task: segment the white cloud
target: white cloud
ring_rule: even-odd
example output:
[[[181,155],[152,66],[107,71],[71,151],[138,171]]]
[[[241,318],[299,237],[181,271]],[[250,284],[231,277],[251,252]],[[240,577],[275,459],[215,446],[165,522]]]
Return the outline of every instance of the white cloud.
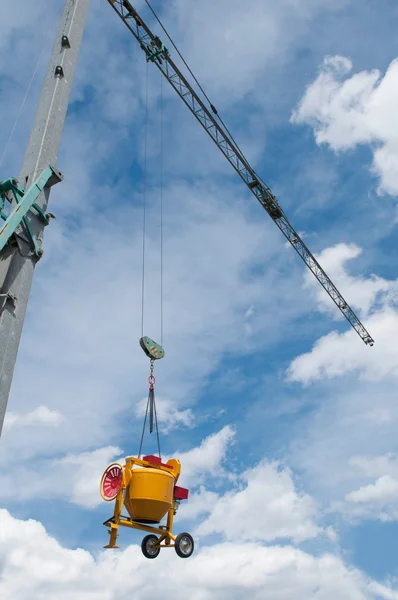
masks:
[[[217,503],[219,498],[218,494],[205,488],[204,486],[200,486],[199,492],[194,493],[190,493],[188,501],[181,503],[179,510],[179,516],[184,519],[195,519],[199,516],[211,512],[213,506]]]
[[[354,503],[345,501],[347,495],[369,485],[373,485],[381,478],[387,476],[398,481],[398,470],[396,432],[398,417],[395,380],[389,379],[371,381],[359,380],[355,373],[340,378],[339,380],[316,383],[311,387],[301,391],[311,410],[294,431],[288,461],[290,466],[296,471],[300,472],[300,482],[329,514],[339,513],[356,525],[360,519],[385,519],[382,513],[392,516],[398,512],[397,500],[392,500],[385,503]],[[376,410],[389,415],[389,419],[381,418],[375,419],[372,412]]]
[[[398,331],[398,316],[397,311],[390,309],[385,309],[368,318],[365,325],[375,340],[375,345],[371,348],[363,344],[354,331],[348,331],[342,334],[333,332],[319,339],[311,351],[300,356],[293,360],[288,370],[288,379],[306,384],[312,381],[340,377],[351,372],[357,372],[360,379],[371,381],[380,381],[388,377],[395,379],[398,375],[398,349],[396,342]]]
[[[368,456],[353,456],[349,462],[350,466],[358,470],[366,476],[369,477],[378,477],[387,473],[397,478],[398,478],[398,457],[392,453],[383,455],[370,457]]]
[[[221,533],[227,540],[244,541],[255,541],[259,540],[270,541],[280,538],[291,538],[297,542],[317,536],[322,530],[315,524],[316,512],[316,507],[311,497],[296,490],[290,470],[281,468],[278,464],[264,461],[255,467],[244,472],[238,479],[242,487],[226,493],[215,503],[210,515],[197,529],[196,534],[205,535],[212,533]]]
[[[316,557],[291,547],[266,547],[252,543],[227,543],[196,549],[192,557],[182,563],[173,551],[162,551],[155,561],[145,560],[136,544],[119,551],[101,551],[95,557],[88,552],[79,548],[73,550],[65,548],[47,534],[43,526],[36,521],[22,521],[14,518],[3,509],[0,513],[0,593],[2,600],[32,600],[38,598],[42,600],[66,600],[72,597],[76,600],[114,600],[133,596],[136,600],[171,595],[178,600],[186,599],[188,589],[191,600],[236,600],[248,596],[254,600],[262,600],[265,596],[282,600],[294,600],[298,598],[330,600],[390,600],[397,597],[393,589],[372,580],[356,569],[347,566],[339,557],[325,553]]]
[[[28,468],[25,464],[15,465],[12,471],[5,469],[0,472],[0,498],[8,502],[17,495],[19,501],[25,501],[35,498],[49,499],[54,498],[61,498],[86,508],[94,508],[103,502],[99,492],[100,479],[107,466],[113,461],[124,463],[123,451],[115,446],[108,446],[76,454],[71,453],[56,459],[38,458]],[[198,487],[209,477],[227,477],[231,475],[222,469],[226,453],[233,441],[235,433],[232,427],[226,425],[223,429],[203,439],[200,445],[184,452],[176,452],[172,455],[181,460],[182,470],[179,483],[192,489]],[[198,511],[194,506],[190,510],[192,514]],[[210,492],[206,491],[208,498],[212,497]]]
[[[99,485],[101,477],[106,467],[117,458],[121,456],[121,450],[113,446],[108,446],[89,452],[84,452],[80,454],[70,454],[58,459],[38,459],[32,464],[15,465],[12,471],[5,469],[0,473],[0,498],[6,502],[18,497],[18,501],[27,501],[33,499],[55,499],[59,498],[87,508],[94,508],[103,502],[99,492]]]
[[[351,328],[340,334],[335,331],[319,339],[310,351],[294,358],[287,371],[287,381],[313,385],[311,392],[305,391],[315,408],[305,423],[304,430],[298,432],[292,444],[290,464],[304,473],[303,480],[309,484],[312,492],[323,505],[354,522],[358,519],[394,520],[398,512],[397,501],[394,496],[398,473],[392,453],[396,451],[396,425],[398,414],[396,403],[396,382],[398,374],[398,350],[396,342],[398,334],[397,281],[389,281],[379,277],[353,277],[347,271],[345,261],[359,257],[360,249],[353,245],[341,244],[322,252],[320,259],[347,300],[355,309],[376,342],[371,348],[362,343]],[[319,295],[320,308],[324,310],[323,299]],[[363,457],[364,449],[371,458]]]
[[[174,453],[178,457],[182,464],[181,477],[181,485],[189,487],[194,485],[197,486],[202,482],[205,476],[225,476],[229,474],[224,471],[222,464],[225,458],[228,449],[233,442],[235,434],[235,430],[230,426],[226,426],[220,431],[205,438],[199,446],[188,451]]]
[[[351,328],[341,334],[334,331],[318,340],[311,351],[294,358],[288,369],[287,374],[289,381],[299,381],[305,384],[315,380],[336,378],[352,371],[359,372],[360,379],[371,380],[382,380],[388,377],[398,377],[398,348],[396,341],[398,334],[398,324],[397,295],[398,281],[391,281],[372,275],[368,278],[351,276],[346,272],[345,261],[359,256],[361,249],[354,245],[340,244],[331,248],[327,248],[317,257],[343,294],[347,301],[355,310],[359,309],[358,315],[363,321],[366,328],[375,340],[375,345],[371,348],[362,344],[356,333]],[[325,295],[316,288],[307,276],[307,284],[315,291],[321,310],[329,309],[330,302],[325,303]]]
[[[373,169],[380,179],[380,191],[398,195],[398,119],[396,109],[398,101],[398,59],[393,60],[383,77],[379,70],[365,71],[348,76],[352,68],[352,63],[348,58],[340,56],[330,56],[325,58],[318,77],[308,88],[298,107],[293,113],[291,119],[293,123],[308,124],[314,128],[315,139],[318,144],[327,143],[334,151],[351,149],[360,144],[370,144],[373,151]]]
[[[398,464],[397,455],[391,454],[371,457],[363,456],[355,456],[350,459],[349,464],[355,471],[362,475],[362,479],[375,479],[372,483],[365,483],[344,495],[344,500],[335,503],[334,508],[349,518],[358,518],[385,521],[398,520]]]
[[[361,487],[357,490],[353,491],[346,495],[345,499],[349,502],[358,503],[380,501],[385,502],[394,499],[398,499],[398,481],[387,474],[377,479],[376,483]]]
[[[368,315],[371,309],[380,298],[392,293],[397,287],[397,281],[388,281],[373,274],[366,278],[359,275],[352,276],[348,273],[346,263],[357,258],[362,254],[363,250],[354,244],[340,243],[325,249],[315,256],[318,261],[341,292],[350,306],[364,318]],[[316,296],[319,307],[335,317],[340,315],[322,288],[309,271],[305,274],[307,287],[311,287]]]
[[[24,413],[17,413],[9,411],[6,415],[4,424],[4,428],[32,426],[38,426],[45,425],[43,426],[58,427],[64,418],[62,414],[57,411],[50,410],[47,406],[40,406],[30,412]]]
[[[94,508],[103,501],[99,493],[99,485],[101,477],[106,468],[110,462],[120,462],[121,449],[114,447],[105,447],[91,452],[87,452],[77,455],[68,455],[58,460],[53,461],[52,465],[55,471],[62,473],[62,477],[66,484],[69,494],[65,494],[71,502],[78,504],[87,508]]]

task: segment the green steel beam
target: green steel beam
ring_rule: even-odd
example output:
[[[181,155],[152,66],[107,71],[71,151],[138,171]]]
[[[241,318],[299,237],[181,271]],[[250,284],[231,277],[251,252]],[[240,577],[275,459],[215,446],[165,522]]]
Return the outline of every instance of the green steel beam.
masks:
[[[45,225],[49,223],[50,214],[42,210],[35,202],[45,187],[49,187],[63,180],[63,176],[59,170],[49,165],[26,191],[18,185],[18,180],[11,178],[0,183],[1,208],[3,208],[6,200],[16,203],[7,217],[2,211],[1,216],[5,222],[0,229],[0,253],[20,224],[23,223],[29,237],[35,253],[37,257],[41,256],[42,252],[35,236],[32,232],[26,216],[30,209],[34,208]]]

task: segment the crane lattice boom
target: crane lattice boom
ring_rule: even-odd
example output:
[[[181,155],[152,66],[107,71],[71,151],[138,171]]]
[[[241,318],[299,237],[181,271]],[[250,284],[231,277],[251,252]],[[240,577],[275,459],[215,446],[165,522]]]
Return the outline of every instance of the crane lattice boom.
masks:
[[[147,60],[153,62],[163,74],[192,113],[210,136],[226,158],[290,243],[351,325],[366,344],[372,346],[374,341],[359,319],[333,283],[290,223],[269,187],[261,180],[247,161],[226,128],[216,119],[217,111],[211,103],[209,110],[170,57],[168,49],[164,46],[159,37],[154,35],[128,0],[107,0],[140,44],[141,49],[145,52]]]

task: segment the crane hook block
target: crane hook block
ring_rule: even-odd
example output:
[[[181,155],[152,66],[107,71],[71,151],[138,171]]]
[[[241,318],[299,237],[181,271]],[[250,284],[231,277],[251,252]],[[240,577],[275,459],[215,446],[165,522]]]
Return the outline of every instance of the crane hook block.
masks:
[[[165,353],[162,347],[148,337],[146,335],[140,339],[140,345],[143,350],[148,357],[153,360],[157,360],[163,358]]]

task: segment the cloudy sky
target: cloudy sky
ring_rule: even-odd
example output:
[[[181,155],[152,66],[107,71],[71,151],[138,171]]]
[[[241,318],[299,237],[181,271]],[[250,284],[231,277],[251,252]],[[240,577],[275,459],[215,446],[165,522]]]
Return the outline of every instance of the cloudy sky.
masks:
[[[51,211],[58,217],[45,232],[44,256],[37,267],[1,443],[0,460],[0,597],[5,600],[99,600],[159,598],[165,594],[197,600],[252,599],[309,600],[392,600],[398,598],[398,462],[396,385],[398,374],[398,281],[397,277],[398,113],[397,5],[391,0],[215,0],[173,0],[153,3],[165,25],[257,172],[271,187],[291,221],[375,339],[373,349],[364,345],[304,266],[166,81],[161,104],[160,72],[145,63],[142,51],[105,0],[92,0],[58,163],[66,179],[52,190]],[[179,511],[174,532],[191,531],[196,543],[195,555],[185,561],[164,550],[154,562],[141,556],[139,532],[121,531],[118,551],[106,551],[107,533],[102,525],[112,508],[98,496],[99,478],[109,462],[138,452],[149,365],[140,348],[143,188],[147,76],[148,80],[146,290],[144,332],[160,339],[160,169],[163,164],[164,238],[164,360],[156,365],[162,452],[182,460],[181,484],[190,488],[190,499]],[[0,25],[0,155],[4,149],[36,63],[44,47],[38,71],[0,172],[1,179],[18,173],[64,0],[12,3],[0,0],[3,15]],[[142,0],[133,4],[156,33],[161,33]],[[156,451],[155,439],[146,437],[145,453]],[[163,156],[160,152],[160,115],[163,119]]]

